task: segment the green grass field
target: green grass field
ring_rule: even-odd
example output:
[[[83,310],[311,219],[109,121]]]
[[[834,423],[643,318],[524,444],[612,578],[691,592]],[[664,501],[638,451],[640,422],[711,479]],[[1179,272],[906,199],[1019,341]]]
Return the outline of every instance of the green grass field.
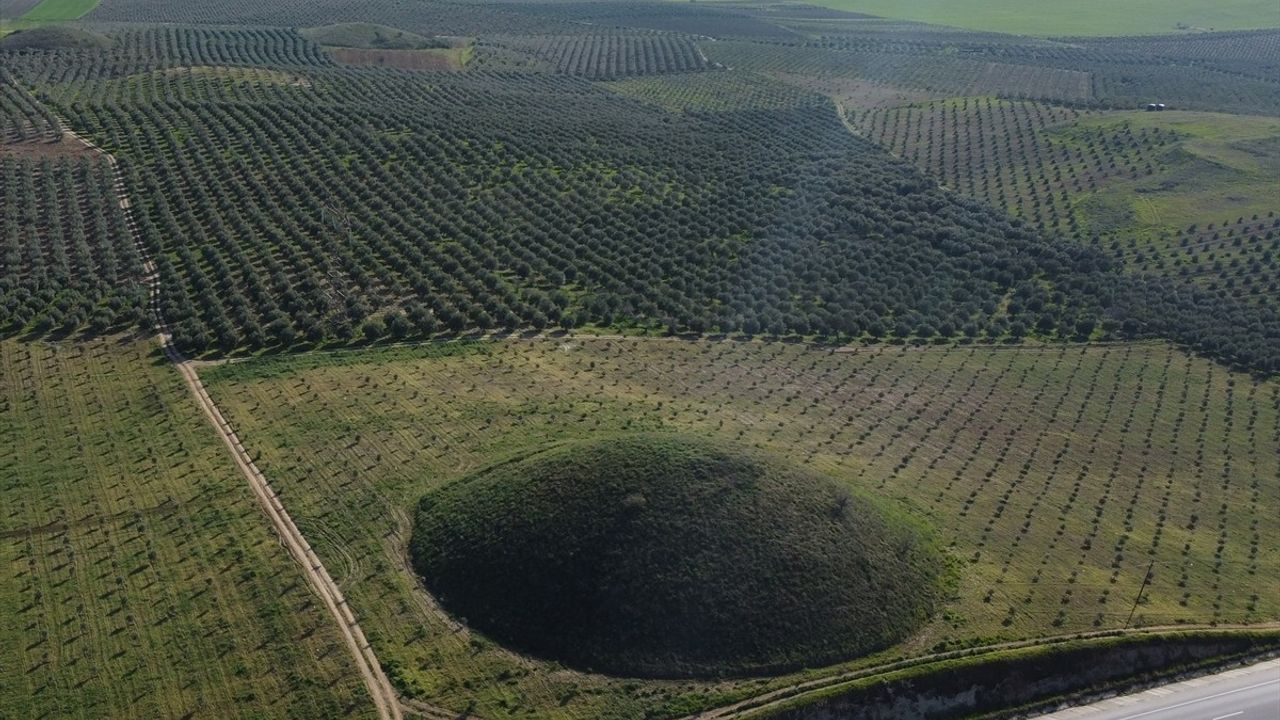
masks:
[[[780,343],[584,338],[342,352],[253,360],[203,370],[211,391],[348,595],[384,663],[409,693],[457,711],[470,708],[485,718],[668,718],[795,681],[641,682],[583,674],[511,653],[441,612],[405,566],[412,511],[422,494],[483,468],[558,441],[629,431],[677,431],[769,450],[892,503],[932,525],[961,571],[955,593],[923,631],[879,660],[994,641],[1124,626],[1149,566],[1153,577],[1132,619],[1138,625],[1258,622],[1280,619],[1280,598],[1272,591],[1280,559],[1264,550],[1280,542],[1278,498],[1264,490],[1280,476],[1280,384],[1251,379],[1162,344],[1024,347],[876,346],[845,353]]]
[[[22,19],[31,22],[47,22],[76,20],[87,14],[97,6],[100,0],[43,0],[40,4],[23,14]]]
[[[1170,33],[1178,31],[1180,26],[1198,29],[1233,30],[1280,26],[1280,8],[1271,0],[1224,0],[1218,3],[1199,0],[1087,0],[1071,3],[1016,0],[814,0],[814,4],[843,10],[970,29],[1042,36],[1113,36]]]
[[[371,718],[374,709],[332,622],[268,527],[249,488],[176,373],[158,357],[152,340],[113,337],[78,343],[0,341],[0,608],[0,718]]]
[[[1267,117],[1176,111],[1157,113],[1136,111],[1105,114],[1088,118],[1080,123],[1081,128],[1097,128],[1108,132],[1126,124],[1136,130],[1159,129],[1180,135],[1175,151],[1164,157],[1163,167],[1153,175],[1112,183],[1105,192],[1108,204],[1123,203],[1129,205],[1136,229],[1182,228],[1195,223],[1216,222],[1280,209],[1280,119]]]
[[[1122,127],[1139,134],[1157,131],[1177,138],[1156,153],[1149,153],[1151,173],[1121,174],[1098,189],[1069,198],[1073,211],[1084,232],[1102,235],[1104,246],[1134,270],[1179,277],[1221,293],[1273,305],[1280,296],[1276,282],[1276,256],[1280,246],[1275,218],[1280,209],[1280,119],[1210,113],[1168,111],[1160,113],[1122,112],[1089,117],[1055,139],[1072,144],[1072,135],[1095,130],[1113,134]]]

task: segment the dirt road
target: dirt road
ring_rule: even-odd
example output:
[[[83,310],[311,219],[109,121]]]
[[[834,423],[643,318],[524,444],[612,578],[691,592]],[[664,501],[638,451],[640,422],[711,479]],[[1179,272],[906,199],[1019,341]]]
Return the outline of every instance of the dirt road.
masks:
[[[101,155],[112,168],[115,178],[114,189],[139,252],[144,259],[145,281],[149,287],[150,311],[158,333],[157,337],[166,356],[172,361],[204,412],[230,451],[237,466],[246,478],[284,545],[302,568],[308,582],[337,622],[343,639],[354,659],[379,715],[384,720],[402,720],[403,716],[398,695],[388,679],[341,591],[281,503],[279,499],[205,389],[194,368],[174,346],[170,332],[158,310],[159,278],[154,264],[136,231],[129,199],[114,157],[64,126],[64,131]],[[454,714],[428,707],[417,710],[428,717],[453,718]]]

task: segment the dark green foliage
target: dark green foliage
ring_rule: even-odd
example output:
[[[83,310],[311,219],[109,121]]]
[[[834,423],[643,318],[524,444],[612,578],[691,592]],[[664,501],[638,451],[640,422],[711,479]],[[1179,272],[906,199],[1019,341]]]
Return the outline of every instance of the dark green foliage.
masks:
[[[450,47],[449,41],[443,39],[427,37],[395,28],[371,23],[342,23],[301,30],[300,34],[321,45],[342,47],[392,49],[417,49]]]
[[[61,136],[61,128],[56,118],[44,107],[32,99],[29,94],[22,89],[4,67],[0,67],[0,142],[34,140],[53,140]]]
[[[938,551],[911,526],[826,477],[760,455],[676,435],[641,435],[570,444],[497,466],[426,496],[419,507],[412,543],[415,566],[449,610],[498,640],[580,667],[630,675],[665,676],[754,673],[821,664],[870,652],[906,638],[931,613],[939,587],[942,563]]]
[[[1269,307],[1280,302],[1280,219],[1273,212],[1268,216],[1238,217],[1222,223],[1180,229],[1177,233],[1160,237],[1159,243],[1143,247],[1133,238],[1126,242],[1120,238],[1111,241],[1109,248],[1114,256],[1142,273],[1163,275],[1196,285],[1221,298],[1231,297]]]
[[[313,27],[338,23],[376,23],[423,35],[463,35],[506,33],[563,33],[572,31],[576,26],[568,20],[550,16],[537,17],[520,11],[521,6],[516,4],[403,0],[274,0],[201,0],[197,2],[176,2],[172,0],[110,0],[101,5],[86,18],[92,21],[150,23],[162,22],[166,23],[293,27]]]
[[[1198,63],[1139,63],[1107,65],[1094,69],[1096,104],[1106,107],[1137,108],[1148,102],[1162,102],[1179,109],[1248,114],[1280,114],[1280,81],[1275,78],[1264,79]],[[1076,65],[1080,69],[1092,69],[1094,64],[1087,62]]]
[[[847,130],[825,103],[670,102],[680,113],[638,103],[583,81],[530,71],[492,36],[477,43],[478,70],[444,75],[334,68],[317,44],[288,28],[122,30],[113,48],[98,52],[10,53],[10,72],[56,112],[119,155],[137,208],[138,229],[156,259],[163,286],[161,307],[183,349],[193,353],[374,340],[477,330],[632,325],[676,331],[819,335],[834,338],[948,339],[1078,338],[1081,328],[1098,327],[1095,337],[1169,337],[1244,367],[1271,373],[1280,354],[1280,310],[1219,292],[1188,303],[1176,285],[1127,280],[1103,252],[1044,237],[989,207],[957,199]],[[1014,87],[1050,85],[1076,93],[1083,70],[1098,72],[1124,52],[973,33],[867,31],[773,45],[757,42],[708,42],[715,53],[734,52],[747,64],[802,51],[861,58],[851,72],[893,74],[908,66],[926,83],[981,85],[1023,67]],[[458,31],[443,15],[481,23],[489,9],[431,4],[414,10],[374,2],[369,15],[424,34]],[[552,22],[577,6],[500,10],[535,26],[544,18],[562,39],[585,33],[689,46],[688,38]],[[632,72],[625,43],[585,61],[586,74]],[[348,20],[334,5],[261,8],[264,14],[297,10],[328,22]],[[1172,67],[1167,61],[1116,62],[1125,68]],[[1165,313],[1152,318],[1141,303],[1157,297]]]
[[[0,38],[0,51],[82,50],[107,48],[112,42],[105,36],[78,28],[60,25],[47,25],[19,30]]]
[[[0,59],[16,68],[20,65],[39,69],[43,81],[65,84],[107,79],[122,80],[146,71],[178,67],[266,65],[275,66],[332,65],[326,53],[315,43],[290,29],[274,28],[216,29],[163,27],[121,29],[114,32],[111,44],[92,51],[25,52],[0,53]]]
[[[709,64],[691,38],[666,34],[646,33],[610,33],[606,34],[503,39],[502,46],[522,51],[548,63],[560,72],[594,79],[607,80],[630,76],[687,72],[705,69]]]
[[[1155,100],[1190,109],[1265,114],[1280,113],[1280,31],[1268,30],[1137,38],[1075,39],[1063,42],[984,32],[970,32],[906,22],[849,22],[850,14],[799,6],[715,7],[705,3],[638,2],[634,3],[558,2],[485,4],[375,0],[352,4],[347,0],[284,0],[267,4],[250,0],[219,0],[191,5],[164,0],[113,0],[92,13],[92,20],[230,23],[301,26],[340,22],[377,22],[423,34],[509,36],[526,35],[525,43],[540,43],[543,37],[599,34],[603,28],[628,28],[750,42],[747,51],[718,43],[706,43],[706,51],[732,65],[813,71],[872,79],[897,85],[954,93],[993,94],[1114,107],[1135,107]],[[1092,75],[1082,95],[1077,78],[1082,72]]]
[[[1060,707],[1064,697],[1147,683],[1191,671],[1212,668],[1272,652],[1280,645],[1280,638],[1274,630],[1236,631],[1211,630],[1072,640],[1044,646],[1002,651],[923,665],[824,689],[752,716],[756,720],[803,720],[838,717],[848,720],[868,720],[872,718],[927,716],[938,720],[979,717],[988,718],[1024,717],[1032,709],[1052,710]]]
[[[748,9],[710,7],[704,4],[656,2],[538,2],[534,3],[424,2],[393,0],[277,0],[267,3],[256,0],[203,0],[195,4],[171,0],[109,0],[92,13],[89,19],[104,21],[270,25],[304,27],[343,22],[380,23],[422,34],[475,35],[517,34],[564,35],[615,27],[627,27],[694,35],[775,38],[796,38],[796,33],[757,16]]]
[[[332,63],[316,43],[292,30],[276,28],[211,29],[166,27],[124,31],[119,34],[116,49],[104,60],[110,76],[122,77],[147,69],[181,66],[292,65],[327,65]],[[83,63],[73,60],[71,66],[83,72]]]
[[[713,72],[631,78],[606,85],[614,92],[655,104],[675,112],[707,112],[755,109],[780,109],[807,105],[829,109],[831,100],[816,93],[755,73],[721,70]]]
[[[238,84],[187,74],[159,74],[139,92],[114,81],[46,85],[49,100],[127,161],[142,235],[161,256],[162,308],[185,348],[198,352],[234,335],[250,348],[315,334],[332,339],[354,338],[374,308],[426,304],[430,315],[417,327],[458,330],[556,325],[566,315],[598,325],[630,320],[680,329],[859,335],[879,324],[907,329],[959,327],[971,320],[988,329],[1005,290],[1041,271],[1036,258],[1063,257],[1062,251],[982,207],[954,202],[909,168],[849,134],[827,106],[675,116],[582,83],[548,76],[432,76],[428,82],[389,72],[311,69],[304,81]],[[265,330],[293,324],[293,335]]]
[[[148,292],[142,282],[143,266],[112,188],[113,178],[108,164],[94,160],[47,159],[39,161],[0,155],[0,332],[70,332],[86,326],[95,332],[142,321]]]
[[[1226,297],[1194,285],[1157,277],[1140,277],[1133,280],[1126,292],[1116,295],[1116,305],[1110,313],[1109,325],[1118,326],[1123,337],[1164,337],[1224,361],[1233,367],[1252,370],[1264,375],[1280,374],[1280,308],[1270,303],[1258,304],[1242,298]]]
[[[991,51],[1010,62],[1092,72],[1095,106],[1133,108],[1152,102],[1163,102],[1175,108],[1253,114],[1280,114],[1280,30],[1237,33],[1213,33],[1172,38],[1125,38],[1095,39],[1082,45],[1042,48],[1027,46]]]
[[[790,31],[761,17],[749,7],[714,7],[707,4],[656,2],[556,2],[552,3],[513,3],[507,6],[512,11],[539,18],[556,19],[607,27],[629,27],[716,38],[739,37],[779,39],[792,39],[797,36]]]
[[[1131,38],[1060,43],[987,33],[937,32],[930,29],[897,26],[894,33],[880,29],[847,31],[815,38],[798,37],[750,42],[707,43],[706,50],[711,59],[737,68],[856,78],[955,95],[992,95],[1050,100],[1091,107],[1134,108],[1161,101],[1175,108],[1254,114],[1280,114],[1280,31],[1213,34],[1194,40],[1145,41]],[[1185,41],[1188,47],[1180,52],[1174,46]]]

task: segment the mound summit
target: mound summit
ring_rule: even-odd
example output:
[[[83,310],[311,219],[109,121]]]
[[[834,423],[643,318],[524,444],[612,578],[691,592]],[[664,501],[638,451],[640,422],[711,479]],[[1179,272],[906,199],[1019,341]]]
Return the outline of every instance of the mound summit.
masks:
[[[447,609],[499,642],[579,668],[631,676],[678,677],[763,673],[824,664],[868,653],[904,639],[932,613],[943,563],[936,549],[916,528],[823,476],[759,453],[680,436],[640,435],[566,444],[493,467],[428,494],[419,505],[411,548],[414,566]]]

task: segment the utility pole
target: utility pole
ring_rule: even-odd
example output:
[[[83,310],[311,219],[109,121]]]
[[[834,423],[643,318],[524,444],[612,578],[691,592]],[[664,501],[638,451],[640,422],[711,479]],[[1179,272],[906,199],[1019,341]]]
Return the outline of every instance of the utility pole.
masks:
[[[1131,622],[1145,590],[1151,579],[1155,561],[1153,560],[1149,565],[1148,569],[1144,577],[1143,581],[1125,624],[1124,629],[1128,628]]]

